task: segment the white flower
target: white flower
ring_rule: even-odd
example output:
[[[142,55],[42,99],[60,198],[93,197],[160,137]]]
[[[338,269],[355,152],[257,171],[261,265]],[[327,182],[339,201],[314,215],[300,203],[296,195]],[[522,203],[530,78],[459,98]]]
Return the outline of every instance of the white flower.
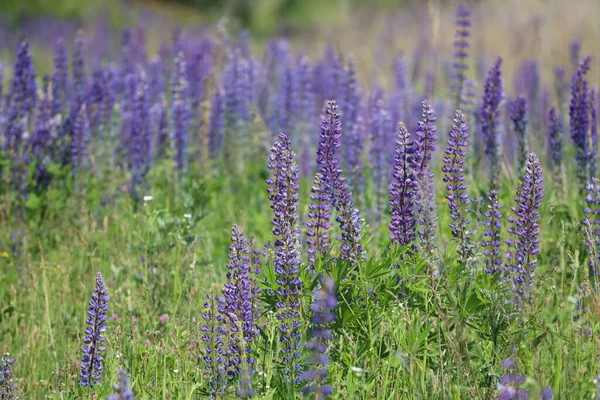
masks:
[[[188,213],[184,214],[183,217],[187,219],[191,219],[192,217],[192,215]]]
[[[361,374],[363,371],[363,369],[359,367],[353,366],[350,367],[350,368],[352,371],[358,373],[356,374]]]
[[[173,372],[174,373],[176,374],[180,371],[178,369],[174,369]]]
[[[152,201],[154,199],[152,198],[154,197],[147,195],[143,197],[143,201],[146,202]]]

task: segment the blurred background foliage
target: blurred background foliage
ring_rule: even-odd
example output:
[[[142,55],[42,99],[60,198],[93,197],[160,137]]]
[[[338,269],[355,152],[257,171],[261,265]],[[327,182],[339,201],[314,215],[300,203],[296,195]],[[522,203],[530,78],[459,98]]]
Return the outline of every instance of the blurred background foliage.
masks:
[[[254,36],[264,36],[292,32],[321,22],[345,9],[365,7],[395,7],[420,0],[256,0],[154,0],[150,1],[116,0],[1,0],[0,5],[0,13],[8,25],[16,28],[22,24],[40,17],[53,17],[81,24],[100,10],[109,11],[115,24],[127,23],[129,10],[140,7],[188,20],[192,17],[209,22],[227,15],[239,28],[248,29]]]

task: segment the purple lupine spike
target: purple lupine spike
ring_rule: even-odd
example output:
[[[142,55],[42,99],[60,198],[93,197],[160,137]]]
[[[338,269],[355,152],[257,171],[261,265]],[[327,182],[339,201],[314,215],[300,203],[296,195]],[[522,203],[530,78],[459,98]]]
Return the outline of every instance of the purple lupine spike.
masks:
[[[329,199],[334,207],[337,200],[333,195],[334,187],[334,183],[341,172],[338,159],[335,154],[336,150],[340,148],[341,134],[341,116],[337,105],[334,99],[326,102],[325,112],[321,120],[320,133],[320,140],[317,149],[317,157],[316,161],[320,172],[322,175],[324,186],[324,192],[329,194]]]
[[[314,264],[318,256],[326,254],[330,246],[329,239],[329,234],[331,214],[331,197],[327,189],[327,185],[322,172],[316,172],[311,190],[308,218],[306,231],[309,260],[311,267],[314,268]]]
[[[11,371],[11,367],[14,363],[14,359],[9,358],[9,354],[0,356],[0,399],[13,400],[18,400],[17,391],[17,387],[13,380],[13,376]]]
[[[88,326],[85,331],[82,363],[80,377],[80,386],[91,386],[99,383],[102,373],[104,359],[102,353],[106,350],[104,345],[105,339],[104,333],[106,330],[106,322],[109,297],[102,275],[98,272],[96,276],[96,281],[93,293],[89,303],[88,316],[86,323]]]
[[[66,47],[64,42],[61,38],[56,44],[54,51],[54,71],[52,77],[52,115],[54,116],[59,114],[64,115],[67,102],[68,74],[68,56]]]
[[[452,230],[453,237],[459,241],[460,246],[458,250],[462,262],[466,262],[470,256],[472,251],[472,247],[469,242],[469,233],[468,226],[470,222],[467,216],[467,209],[470,202],[467,191],[467,186],[464,182],[464,165],[468,144],[467,140],[468,136],[468,129],[463,112],[456,110],[452,128],[449,134],[448,144],[443,159],[443,164],[442,171],[444,174],[443,180],[446,184],[448,205],[452,221],[449,225]]]
[[[519,178],[521,179],[525,171],[525,169],[529,152],[529,141],[527,135],[526,101],[524,97],[520,97],[510,101],[508,106],[509,116],[513,124],[513,131],[517,139],[518,146],[517,151],[517,169]]]
[[[224,95],[225,119],[227,135],[234,135],[238,129],[245,131],[250,117],[250,106],[249,99],[251,94],[249,81],[250,75],[250,65],[248,61],[242,57],[238,50],[231,53],[228,58],[222,75]]]
[[[427,100],[422,101],[422,121],[418,121],[418,127],[415,133],[415,176],[417,188],[416,195],[418,232],[420,241],[426,254],[431,254],[435,246],[437,223],[437,213],[435,201],[435,187],[434,176],[430,165],[433,152],[436,150],[437,130],[436,122],[437,118],[433,109]]]
[[[562,121],[555,108],[554,107],[550,109],[548,116],[548,151],[547,166],[549,170],[553,172],[554,180],[556,186],[560,193],[563,193],[564,183],[564,167],[563,163],[564,153],[564,133]]]
[[[593,177],[591,181],[587,186],[587,194],[585,198],[586,206],[584,209],[585,217],[583,223],[586,230],[585,241],[588,252],[590,272],[592,276],[598,276],[600,269],[600,211],[600,182],[597,178]]]
[[[489,181],[489,185],[492,190],[497,189],[499,185],[500,161],[499,147],[500,119],[500,106],[503,96],[502,71],[502,59],[499,57],[490,70],[485,85],[480,114],[481,122],[481,129],[485,144],[485,153],[488,165]]]
[[[590,68],[591,58],[587,56],[579,65],[572,78],[571,93],[571,101],[569,110],[570,122],[570,134],[576,149],[575,159],[577,164],[577,176],[579,180],[580,191],[583,191],[588,182],[589,165],[588,160],[589,147],[588,142],[589,116],[589,100],[588,83],[585,77]]]
[[[466,79],[466,72],[468,69],[468,59],[469,55],[468,50],[470,46],[469,42],[471,25],[471,13],[466,3],[458,3],[456,11],[456,30],[454,44],[455,51],[454,56],[453,72],[454,76],[454,109],[460,109],[462,102],[462,96],[463,86]]]
[[[566,78],[566,72],[564,68],[560,67],[556,67],[553,69],[554,81],[554,89],[558,106],[558,111],[559,109],[561,115],[567,101],[568,82]]]
[[[102,102],[99,108],[100,130],[103,134],[101,137],[110,129],[110,123],[112,116],[115,103],[115,96],[113,88],[114,75],[111,69],[106,69],[103,74],[102,85],[101,92],[102,90]]]
[[[327,345],[333,338],[333,333],[329,327],[336,317],[332,310],[337,307],[338,303],[335,293],[335,281],[328,277],[322,277],[320,286],[315,289],[313,302],[310,308],[313,313],[312,320],[314,325],[310,334],[311,340],[307,343],[306,348],[310,354],[308,359],[309,365],[309,369],[300,374],[299,380],[308,383],[301,391],[305,395],[314,394],[316,399],[322,399],[327,398],[333,394],[333,387],[326,383],[328,372],[328,368],[329,360],[327,356]]]
[[[580,41],[578,40],[572,40],[569,45],[569,52],[571,65],[574,71],[577,69],[580,62],[580,54],[582,45]]]
[[[403,123],[400,123],[398,129],[398,138],[396,146],[396,154],[394,168],[390,185],[389,202],[391,207],[390,238],[391,242],[403,246],[414,244],[416,236],[415,231],[416,227],[415,206],[415,200],[417,188],[417,184],[415,174],[415,143],[409,139],[409,133]]]
[[[173,130],[172,140],[174,145],[175,153],[174,161],[180,175],[186,170],[187,166],[189,108],[188,89],[188,83],[185,76],[186,66],[184,55],[180,50],[174,60],[174,70],[172,82],[172,108]]]
[[[277,125],[276,132],[284,132],[292,138],[294,144],[298,145],[299,141],[296,134],[296,127],[294,123],[294,116],[297,112],[298,94],[298,81],[294,65],[290,59],[284,68],[279,87],[278,100],[278,107],[272,110],[276,112]]]
[[[95,68],[92,74],[92,78],[90,88],[88,95],[89,118],[91,131],[99,136],[99,130],[101,129],[102,115],[102,104],[103,104],[105,72],[102,68]]]
[[[485,219],[483,223],[485,229],[483,234],[484,238],[481,243],[483,249],[483,253],[485,257],[486,273],[490,274],[494,274],[502,271],[502,257],[500,248],[501,244],[501,240],[500,238],[502,226],[502,220],[503,216],[501,212],[502,205],[500,203],[498,199],[498,193],[494,190],[489,192],[487,208],[484,213]]]
[[[588,129],[589,137],[588,141],[589,143],[589,153],[588,157],[589,167],[589,177],[597,177],[598,161],[598,119],[597,115],[598,111],[598,106],[597,89],[594,87],[589,90],[589,131]]]
[[[223,129],[225,116],[224,111],[224,94],[222,88],[218,87],[215,91],[213,98],[211,110],[210,125],[209,137],[210,139],[210,151],[211,157],[215,158],[222,154],[223,134]]]
[[[150,129],[148,99],[148,87],[146,81],[145,73],[142,70],[134,80],[135,90],[131,120],[127,154],[128,160],[128,167],[132,173],[131,184],[131,191],[136,202],[140,200],[141,196],[141,190],[145,183],[146,177],[151,167],[152,159],[152,142]]]
[[[205,364],[205,369],[208,374],[208,384],[210,393],[214,396],[224,393],[227,386],[228,379],[226,374],[227,342],[228,337],[223,318],[218,312],[218,302],[213,295],[207,295],[204,305],[205,312],[202,315],[205,324],[201,327],[201,339],[205,344],[205,352],[202,357]]]
[[[513,226],[506,230],[514,237],[506,241],[511,251],[507,253],[507,270],[513,282],[513,289],[517,303],[528,299],[531,292],[532,284],[539,251],[539,221],[540,215],[539,210],[543,196],[543,172],[538,157],[532,152],[528,160],[525,174],[521,183],[518,188],[515,200],[516,205],[512,209],[514,216],[509,217],[509,221]]]
[[[225,364],[230,376],[240,376],[243,363],[241,358],[245,358],[248,365],[254,365],[252,341],[258,334],[258,329],[255,321],[256,313],[254,297],[252,290],[252,267],[250,257],[249,243],[238,226],[234,224],[231,235],[231,243],[229,247],[227,281],[222,289],[223,300],[218,307],[219,312],[227,322],[227,329],[229,333],[228,346],[228,357]],[[241,353],[244,348],[246,354]]]
[[[89,169],[89,149],[88,149],[90,137],[90,128],[85,104],[82,104],[79,109],[76,115],[73,127],[73,141],[71,147],[71,158],[73,166],[73,174],[76,175]]]
[[[6,148],[13,152],[13,157],[16,157],[20,151],[23,140],[23,135],[26,129],[27,121],[33,113],[34,108],[37,102],[37,92],[36,75],[29,49],[29,45],[27,41],[22,41],[19,46],[15,63],[12,82],[7,111],[8,118],[7,122],[5,144]]]
[[[273,223],[273,233],[276,238],[274,264],[278,288],[276,292],[279,298],[277,305],[277,317],[279,321],[280,339],[282,343],[281,351],[282,361],[284,365],[284,373],[290,381],[296,381],[296,376],[301,367],[298,362],[301,356],[300,349],[301,344],[300,295],[302,287],[302,282],[299,275],[299,267],[301,263],[300,252],[300,232],[298,226],[298,167],[294,160],[295,155],[291,148],[291,143],[288,136],[281,133],[271,150],[268,167],[274,175],[267,180],[269,199],[272,203],[271,207],[274,213]]]
[[[303,56],[298,58],[296,68],[296,72],[298,83],[297,87],[298,93],[298,121],[311,130],[316,112],[315,107],[315,103],[312,78],[313,70],[309,57]]]
[[[322,72],[323,76],[321,84],[325,86],[319,86],[323,91],[323,97],[322,101],[324,101],[338,98],[343,77],[343,66],[341,58],[334,46],[328,45],[325,50],[325,55],[324,55]]]
[[[121,369],[117,374],[118,385],[111,385],[115,393],[108,396],[107,400],[135,400],[133,389],[132,391],[129,378],[125,369]]]
[[[4,64],[0,64],[0,111],[2,111],[4,103],[4,97],[3,99],[4,91],[4,76],[5,68]]]
[[[516,367],[516,362],[510,358],[503,361],[502,368],[506,370],[505,374],[502,376],[498,385],[498,395],[497,400],[509,400],[513,399],[526,400],[529,398],[528,392],[521,387],[525,382],[525,377],[516,373],[515,371]]]
[[[356,62],[355,58],[352,54],[348,54],[347,62],[344,68],[344,79],[345,77],[344,86],[344,104],[342,109],[342,119],[344,126],[351,127],[355,126],[357,121],[359,111],[358,109],[360,102],[360,97],[356,74]]]
[[[396,112],[397,114],[393,121],[407,118],[408,108],[408,89],[409,81],[408,74],[404,51],[401,51],[399,55],[395,58],[393,67],[394,77],[395,101],[397,103]]]
[[[88,91],[87,86],[88,86],[85,68],[85,60],[84,51],[85,45],[83,35],[83,31],[79,30],[77,33],[74,40],[74,47],[72,57],[72,65],[74,104],[76,112],[79,110],[80,105],[87,101],[86,100]]]
[[[162,97],[165,92],[166,84],[167,76],[166,78],[167,73],[165,63],[161,57],[157,56],[152,60],[148,66],[149,85],[149,96],[150,104],[155,104],[160,102]]]

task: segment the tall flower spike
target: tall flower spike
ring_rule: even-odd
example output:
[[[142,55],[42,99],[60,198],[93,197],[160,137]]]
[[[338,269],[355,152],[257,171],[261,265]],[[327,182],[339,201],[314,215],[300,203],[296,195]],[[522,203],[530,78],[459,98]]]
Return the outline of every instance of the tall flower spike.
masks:
[[[448,205],[452,221],[449,225],[452,230],[453,237],[459,241],[459,247],[458,251],[462,262],[466,262],[472,253],[472,247],[469,241],[469,235],[468,226],[470,222],[466,214],[470,202],[467,191],[467,186],[464,182],[464,164],[467,153],[467,146],[468,130],[463,112],[456,110],[452,128],[449,134],[448,144],[443,159],[442,171],[444,174],[443,180],[446,184]]]
[[[187,167],[188,137],[188,132],[187,132],[190,115],[188,93],[188,83],[186,79],[186,67],[184,54],[180,51],[174,59],[174,75],[172,79],[172,107],[173,129],[173,141],[175,153],[175,164],[181,175]]]
[[[502,74],[502,59],[499,57],[490,70],[485,85],[480,117],[482,122],[481,128],[485,146],[485,153],[488,166],[489,180],[489,184],[491,191],[497,189],[499,184],[500,162],[499,136],[500,130],[500,104],[502,100],[503,93]]]
[[[77,33],[74,40],[74,47],[72,57],[72,64],[74,104],[75,110],[77,111],[81,105],[86,101],[88,90],[87,77],[85,69],[84,52],[84,48],[85,46],[83,37],[83,33],[80,29]]]
[[[592,178],[597,176],[598,160],[598,119],[597,115],[598,111],[598,105],[597,88],[594,87],[589,90],[589,139],[589,153],[588,157],[589,163],[589,176]]]
[[[11,367],[14,363],[14,359],[9,358],[9,354],[0,356],[0,399],[13,400],[18,400],[17,393],[17,388],[13,380],[12,372],[11,371]]]
[[[569,45],[569,51],[570,59],[573,70],[576,70],[580,61],[581,42],[578,40],[572,40]]]
[[[550,109],[548,116],[548,150],[547,167],[553,174],[555,184],[559,193],[563,193],[565,177],[563,160],[564,158],[564,134],[562,121],[557,111],[554,107]]]
[[[495,191],[490,191],[488,198],[487,210],[484,213],[485,219],[483,223],[485,229],[483,235],[484,235],[484,239],[481,244],[483,248],[483,253],[485,257],[486,273],[490,274],[494,274],[502,271],[502,257],[500,248],[501,244],[501,240],[500,236],[502,227],[502,215],[501,210],[502,206],[499,202],[498,197],[498,193]]]
[[[409,138],[409,134],[403,123],[400,123],[398,129],[398,138],[396,146],[396,154],[395,161],[390,188],[390,195],[389,202],[391,207],[390,238],[391,242],[404,246],[411,244],[414,246],[416,221],[415,216],[415,199],[417,188],[417,184],[415,175],[414,150],[414,144]]]
[[[106,350],[104,345],[105,339],[104,333],[106,330],[106,313],[108,309],[108,305],[109,297],[102,275],[98,272],[96,276],[96,281],[93,293],[89,303],[88,316],[86,323],[88,326],[85,331],[82,363],[80,377],[80,386],[91,386],[99,383],[102,373],[104,359],[102,353]]]
[[[299,380],[308,382],[302,390],[303,395],[314,394],[315,399],[323,399],[332,395],[333,389],[331,385],[325,383],[328,373],[327,368],[329,361],[327,354],[327,343],[333,339],[333,333],[328,327],[335,320],[335,315],[332,311],[338,304],[335,294],[335,281],[327,277],[322,277],[320,286],[315,289],[314,296],[314,300],[311,306],[311,310],[313,313],[312,321],[314,325],[310,336],[311,338],[306,347],[310,353],[309,360],[310,368],[299,376]]]
[[[247,240],[238,226],[234,224],[231,235],[231,243],[229,247],[227,281],[222,289],[223,300],[218,307],[219,312],[227,322],[227,327],[229,334],[228,358],[226,362],[229,375],[234,376],[240,376],[242,365],[246,364],[251,365],[255,362],[252,356],[253,351],[251,344],[254,338],[259,334],[255,321],[256,310],[254,309],[255,303],[253,298],[250,253]]]
[[[390,126],[390,116],[386,109],[380,92],[375,95],[373,106],[371,110],[370,123],[371,136],[370,137],[370,155],[371,173],[374,189],[374,216],[376,221],[379,221],[384,208],[385,189],[388,183],[386,174],[387,166],[387,157],[389,142],[387,141],[388,137],[388,130]]]
[[[300,300],[302,284],[299,274],[299,267],[301,263],[300,252],[300,234],[298,226],[298,180],[299,168],[294,160],[295,154],[292,150],[289,137],[281,132],[278,142],[272,147],[268,167],[272,172],[273,176],[267,179],[269,200],[274,214],[272,231],[276,239],[274,244],[275,248],[274,264],[278,288],[276,292],[278,298],[276,315],[279,323],[282,362],[284,366],[284,373],[290,381],[296,381],[296,376],[301,367],[298,362],[301,356],[300,352],[302,323],[300,317]]]
[[[533,282],[539,249],[539,221],[540,215],[539,211],[543,194],[543,172],[538,158],[535,154],[531,153],[528,160],[525,174],[522,182],[519,186],[514,200],[516,204],[512,209],[514,216],[509,217],[509,222],[514,225],[507,231],[514,237],[506,242],[511,248],[512,254],[508,253],[507,268],[508,272],[512,279],[516,302],[518,303],[529,298]]]
[[[345,147],[346,159],[349,182],[354,193],[364,193],[364,164],[363,159],[365,151],[366,137],[366,128],[365,123],[362,117],[358,115],[355,125],[350,127],[345,133],[346,141]]]
[[[591,58],[587,56],[579,65],[572,79],[571,92],[571,101],[569,110],[570,122],[570,134],[576,149],[575,159],[577,164],[577,174],[579,181],[580,191],[583,191],[588,182],[589,165],[588,160],[589,145],[588,140],[589,118],[589,100],[588,83],[584,76],[590,69]]]
[[[456,29],[454,45],[455,51],[453,68],[454,66],[454,108],[459,109],[462,104],[462,96],[463,88],[466,78],[466,72],[468,69],[468,54],[471,23],[471,15],[470,11],[465,3],[459,3],[456,10]]]
[[[526,101],[524,97],[520,97],[515,100],[509,102],[509,115],[513,125],[513,131],[517,139],[518,146],[517,151],[518,156],[517,159],[517,169],[520,180],[524,174],[529,152],[529,146],[527,132]]]
[[[115,393],[108,396],[106,400],[134,400],[134,393],[131,389],[130,381],[128,376],[126,370],[122,369],[117,373],[118,384],[112,386]]]
[[[52,115],[64,114],[65,110],[65,106],[67,103],[68,67],[68,55],[64,41],[61,38],[57,43],[54,50],[54,71],[52,77]]]
[[[590,271],[593,276],[597,276],[600,271],[600,217],[600,181],[596,178],[592,178],[592,182],[587,185],[587,195],[585,199],[586,203],[586,207],[584,208],[585,216],[583,223],[586,230],[585,235],[585,241],[588,252]]]
[[[418,127],[415,133],[415,150],[417,195],[416,204],[418,205],[417,210],[417,218],[419,238],[424,251],[429,255],[435,247],[435,233],[437,226],[437,213],[435,201],[435,189],[434,176],[430,165],[433,152],[436,150],[437,130],[436,122],[437,118],[433,109],[427,100],[422,101],[422,121],[418,121]]]
[[[203,359],[208,376],[208,388],[212,396],[224,393],[227,385],[226,365],[227,357],[227,330],[222,316],[218,314],[218,302],[213,295],[206,295],[206,301],[204,304],[205,311],[202,315],[205,324],[201,327],[201,339],[205,344],[205,353]]]
[[[308,248],[309,262],[313,268],[318,256],[326,254],[330,246],[329,239],[329,234],[331,214],[331,196],[326,189],[326,184],[323,176],[321,172],[316,172],[311,190],[308,218],[306,235]]]

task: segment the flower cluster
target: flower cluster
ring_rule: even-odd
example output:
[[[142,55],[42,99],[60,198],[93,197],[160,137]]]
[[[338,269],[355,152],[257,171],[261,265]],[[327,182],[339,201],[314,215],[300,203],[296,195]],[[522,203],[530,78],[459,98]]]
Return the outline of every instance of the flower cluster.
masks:
[[[517,151],[517,167],[518,175],[521,179],[524,172],[529,152],[529,146],[527,134],[526,103],[525,98],[521,97],[509,102],[509,115],[513,125],[513,131],[516,137],[518,146]]]
[[[96,281],[93,293],[89,303],[88,316],[86,323],[88,326],[85,331],[83,354],[80,377],[80,386],[91,386],[99,383],[102,374],[104,358],[102,354],[105,350],[104,344],[105,340],[104,331],[105,333],[109,296],[102,275],[98,272],[96,276]]]
[[[467,140],[468,136],[468,128],[466,124],[464,114],[460,111],[456,111],[453,123],[452,129],[449,134],[448,144],[443,159],[443,164],[442,171],[444,174],[443,180],[446,184],[448,205],[452,221],[449,225],[452,230],[453,237],[459,240],[459,252],[462,262],[466,262],[470,255],[472,250],[469,241],[469,235],[468,226],[470,222],[466,215],[468,206],[470,202],[467,191],[467,186],[464,181],[464,165],[468,144]]]
[[[278,288],[276,292],[279,299],[277,303],[277,316],[279,323],[282,361],[285,366],[285,373],[290,380],[295,381],[297,372],[302,368],[298,363],[300,357],[301,335],[302,323],[300,319],[300,292],[302,288],[302,282],[299,275],[299,267],[301,263],[300,252],[300,235],[298,225],[298,167],[294,160],[295,155],[291,148],[290,138],[281,132],[279,139],[272,148],[268,166],[273,175],[267,179],[269,198],[274,215],[272,222],[273,226],[273,233],[276,238],[274,263]]]
[[[539,211],[543,194],[543,172],[538,157],[532,152],[529,156],[523,180],[519,186],[514,200],[516,204],[512,209],[514,215],[509,218],[509,222],[514,225],[507,230],[514,237],[506,242],[512,251],[507,254],[507,270],[512,279],[516,302],[528,299],[531,291],[539,249],[539,223],[540,215]]]
[[[115,392],[107,397],[107,400],[134,400],[134,393],[131,388],[130,381],[126,371],[122,368],[117,374],[118,384],[112,386]]]
[[[481,123],[481,130],[485,146],[485,155],[488,163],[489,185],[491,190],[497,189],[499,184],[500,162],[499,137],[500,123],[500,104],[503,98],[502,68],[502,59],[498,58],[488,73],[487,79],[485,83],[484,92],[480,113]]]
[[[13,400],[18,400],[17,393],[17,389],[12,377],[11,367],[14,363],[14,359],[9,358],[8,354],[0,356],[0,399]]]
[[[455,109],[459,109],[462,104],[462,93],[466,78],[466,72],[468,69],[467,60],[468,62],[468,50],[470,46],[469,39],[471,35],[470,31],[471,27],[471,15],[470,11],[465,3],[459,3],[456,10],[456,30],[454,44],[455,51],[454,56],[454,92],[455,97],[454,106]]]
[[[584,209],[585,217],[583,223],[586,229],[585,236],[585,241],[588,251],[590,271],[592,275],[598,275],[600,272],[600,261],[599,257],[600,241],[600,181],[596,178],[592,178],[592,180],[586,187],[587,191],[587,195],[585,199],[586,203],[586,207]]]
[[[325,383],[328,373],[327,368],[329,361],[327,354],[327,343],[333,339],[333,334],[329,327],[336,317],[332,311],[338,304],[335,294],[335,281],[328,277],[323,277],[319,287],[317,287],[314,293],[314,300],[311,306],[313,327],[311,333],[311,338],[305,348],[310,352],[309,361],[309,369],[300,374],[299,380],[309,383],[301,390],[305,396],[311,393],[318,399],[328,398],[333,392],[331,385]]]
[[[589,121],[589,98],[588,83],[585,77],[590,68],[591,59],[587,56],[579,65],[572,79],[571,92],[571,99],[569,111],[570,121],[570,134],[576,149],[575,159],[577,166],[577,174],[580,186],[580,191],[583,191],[588,182],[589,176],[589,164],[588,160],[589,154],[589,141],[588,137]]]
[[[503,361],[502,366],[506,371],[504,375],[502,376],[498,385],[498,400],[505,400],[518,399],[527,400],[529,397],[528,392],[521,387],[525,381],[525,377],[516,373],[516,361],[510,358]]]
[[[549,168],[553,173],[556,186],[561,194],[564,187],[564,167],[563,163],[564,155],[564,135],[562,122],[556,108],[552,107],[548,114],[548,120],[547,124],[548,128],[548,158],[547,164]]]
[[[501,211],[502,206],[499,202],[497,192],[493,190],[489,193],[487,209],[484,213],[485,219],[483,223],[485,228],[484,234],[484,239],[481,244],[483,248],[483,252],[485,257],[486,273],[493,274],[502,271],[502,258],[500,249],[501,241],[500,237],[502,226],[502,215]]]

